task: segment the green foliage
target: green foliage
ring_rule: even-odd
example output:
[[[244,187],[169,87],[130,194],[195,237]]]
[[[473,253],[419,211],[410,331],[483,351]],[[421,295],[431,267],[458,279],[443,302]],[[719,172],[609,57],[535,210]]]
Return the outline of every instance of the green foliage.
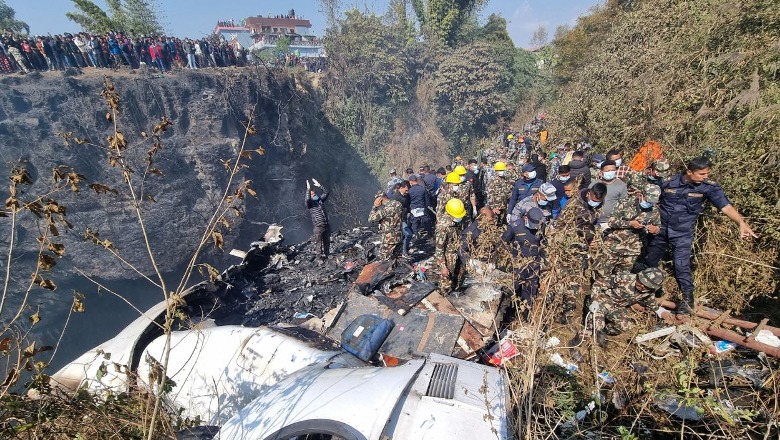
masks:
[[[774,183],[780,180],[780,120],[777,116],[780,105],[780,52],[776,49],[780,34],[780,11],[772,0],[748,0],[737,3],[724,0],[654,2],[632,1],[627,7],[614,2],[579,21],[577,26],[553,44],[560,60],[553,71],[561,87],[561,99],[550,109],[551,135],[562,141],[588,136],[601,151],[616,146],[626,146],[628,155],[650,138],[661,142],[676,170],[686,161],[708,149],[714,151],[712,177],[722,185],[733,203],[746,217],[760,236],[758,241],[748,245],[735,239],[735,228],[723,215],[703,219],[706,233],[697,244],[698,251],[696,278],[697,291],[708,292],[717,305],[740,308],[742,298],[773,292],[776,276],[770,268],[752,262],[777,262],[780,236],[780,191]],[[724,269],[730,273],[751,274],[734,283],[722,276]]]
[[[462,27],[478,10],[483,3],[483,0],[412,0],[411,4],[421,26],[425,30],[433,37],[440,39],[449,45],[453,47],[456,43]]]
[[[291,41],[289,37],[285,36],[281,37],[282,38],[277,39],[275,43],[276,47],[277,53],[281,52],[281,53],[285,54],[289,53]]]
[[[107,12],[90,0],[72,0],[75,7],[81,12],[66,12],[66,17],[80,25],[86,31],[94,33],[106,33],[112,31],[120,31],[127,32],[133,35],[152,34],[159,34],[163,32],[162,26],[159,22],[155,5],[147,0],[107,0]]]
[[[389,140],[396,114],[403,105],[409,102],[412,80],[411,61],[404,36],[388,25],[378,16],[352,10],[329,31],[325,43],[329,56],[329,72],[323,83],[327,98],[326,111],[331,120],[345,135],[367,161],[377,167],[382,166],[382,148]]]
[[[16,33],[20,33],[24,30],[24,33],[29,33],[29,26],[25,22],[15,18],[15,10],[6,4],[5,0],[0,0],[0,31],[6,32],[9,31]]]
[[[504,53],[503,63],[499,55],[503,54],[488,42],[476,42],[459,48],[443,59],[435,76],[435,85],[440,127],[453,143],[457,150],[465,145],[473,135],[486,135],[489,127],[502,117],[508,115],[510,107],[509,92],[511,88],[511,54]]]

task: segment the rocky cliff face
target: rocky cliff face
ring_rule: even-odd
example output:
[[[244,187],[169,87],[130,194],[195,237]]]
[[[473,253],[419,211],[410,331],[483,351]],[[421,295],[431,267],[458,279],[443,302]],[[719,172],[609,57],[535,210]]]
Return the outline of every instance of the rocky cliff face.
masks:
[[[232,247],[245,248],[263,232],[265,223],[280,222],[289,241],[306,240],[312,228],[303,201],[306,178],[316,178],[333,192],[329,204],[334,229],[365,219],[373,192],[379,187],[366,166],[322,116],[318,94],[305,77],[258,69],[182,72],[162,77],[125,73],[115,74],[111,79],[121,97],[119,124],[130,144],[127,156],[135,165],[135,188],[149,194],[142,202],[143,216],[156,255],[164,271],[172,271],[188,261],[230,177],[221,162],[235,157],[244,135],[244,122],[251,118],[257,131],[246,139],[248,149],[263,148],[267,154],[249,159],[237,179],[250,179],[258,197],[247,201],[243,218],[232,217],[233,227],[225,235],[224,251],[212,248],[206,255],[218,268],[230,260],[223,257]],[[107,107],[100,95],[104,78],[96,73],[65,77],[58,73],[7,77],[0,79],[0,158],[8,171],[19,161],[25,162],[34,181],[25,197],[45,192],[52,184],[52,168],[67,164],[87,178],[78,193],[67,192],[53,197],[68,208],[67,218],[75,227],[62,237],[67,253],[58,266],[59,276],[72,274],[76,268],[104,278],[133,278],[137,276],[101,248],[82,239],[86,227],[99,231],[101,239],[109,239],[126,260],[150,273],[139,226],[123,186],[121,172],[109,165],[105,149],[86,144],[66,146],[59,134],[72,132],[74,136],[102,146],[113,132],[113,126],[106,118]],[[163,137],[163,148],[154,163],[165,176],[143,175],[144,159],[151,144],[140,132],[149,132],[164,116],[173,122]],[[15,233],[28,262],[34,257],[41,221],[31,215],[25,215]],[[97,194],[86,187],[90,183],[100,183],[119,190],[119,194]],[[9,222],[1,221],[4,231],[0,252],[8,248]],[[3,199],[9,196],[7,186],[2,185]]]

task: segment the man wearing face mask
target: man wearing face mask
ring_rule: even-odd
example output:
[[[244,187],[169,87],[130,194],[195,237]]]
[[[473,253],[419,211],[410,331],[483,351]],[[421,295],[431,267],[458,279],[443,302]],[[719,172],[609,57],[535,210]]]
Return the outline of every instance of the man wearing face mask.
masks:
[[[446,174],[444,185],[441,189],[437,198],[436,207],[436,217],[437,219],[444,215],[447,202],[452,199],[460,197],[461,185],[460,177],[454,171]]]
[[[467,212],[461,200],[454,198],[446,203],[445,211],[442,216],[438,218],[435,230],[435,245],[434,260],[440,271],[439,287],[442,293],[447,294],[460,288],[465,277],[464,265],[459,256],[459,250],[461,243],[460,239],[465,226],[464,222]]]
[[[540,236],[538,232],[545,216],[539,208],[531,208],[523,217],[516,219],[509,223],[506,230],[501,237],[503,241],[510,244],[514,263],[513,271],[515,291],[530,307],[539,290],[539,279],[542,257],[542,252],[540,248]]]
[[[557,199],[555,187],[549,183],[543,183],[537,192],[532,195],[525,198],[517,203],[510,215],[510,221],[523,218],[531,209],[535,208],[539,209],[544,214],[544,218],[543,222],[546,223],[552,216],[552,211],[554,203]]]
[[[607,152],[606,156],[606,160],[610,160],[615,162],[616,170],[616,177],[621,180],[625,178],[627,174],[631,172],[630,167],[623,163],[623,151],[618,149],[612,149]]]
[[[660,213],[656,206],[661,192],[659,187],[654,185],[645,185],[641,191],[619,202],[616,206],[608,222],[609,228],[606,234],[600,251],[594,262],[594,280],[591,293],[595,296],[607,289],[612,277],[623,275],[630,272],[635,262],[640,255],[644,246],[652,236],[659,233],[661,224]]]
[[[476,199],[476,206],[477,210],[481,209],[485,203],[483,179],[485,173],[480,173],[480,168],[476,159],[470,159],[468,163],[468,168],[465,177],[466,181],[470,182]],[[476,212],[474,216],[476,218]]]
[[[516,204],[527,197],[532,196],[537,193],[542,184],[542,180],[537,178],[537,173],[534,164],[527,164],[522,167],[522,179],[519,179],[515,184],[509,201],[508,212],[512,213]]]
[[[487,206],[493,211],[497,218],[498,224],[505,224],[507,204],[512,192],[514,181],[510,181],[505,174],[507,167],[504,162],[497,162],[494,164],[495,176],[489,182],[487,188]]]
[[[694,306],[694,288],[691,269],[691,252],[697,220],[707,201],[711,203],[739,226],[740,239],[748,239],[757,237],[745,220],[731,204],[720,186],[708,178],[712,164],[707,157],[699,157],[688,161],[686,173],[670,176],[661,183],[661,194],[659,205],[661,220],[660,232],[652,239],[643,262],[646,267],[657,267],[669,246],[672,245],[675,276],[681,292],[682,300],[675,311],[679,314],[690,314]]]
[[[647,182],[660,186],[663,179],[667,177],[669,174],[671,166],[667,158],[661,158],[654,161],[651,165],[645,172]]]
[[[315,179],[312,179],[314,186],[321,189],[323,192],[321,196],[317,195],[311,188],[308,178],[306,182],[307,188],[305,199],[305,205],[311,215],[312,223],[314,228],[313,235],[320,257],[324,259],[329,255],[330,239],[330,230],[328,218],[324,205],[329,195],[328,191]]]
[[[628,193],[627,186],[622,180],[616,177],[617,173],[615,163],[606,159],[601,165],[601,174],[598,181],[606,185],[607,189],[607,193],[603,203],[601,215],[598,222],[602,224],[602,229],[606,229],[607,223],[616,204],[627,197]]]
[[[556,177],[549,182],[556,188],[556,199],[553,203],[552,210],[553,218],[557,218],[558,215],[563,207],[561,203],[565,194],[564,184],[571,181],[571,170],[569,165],[560,165],[557,169]]]

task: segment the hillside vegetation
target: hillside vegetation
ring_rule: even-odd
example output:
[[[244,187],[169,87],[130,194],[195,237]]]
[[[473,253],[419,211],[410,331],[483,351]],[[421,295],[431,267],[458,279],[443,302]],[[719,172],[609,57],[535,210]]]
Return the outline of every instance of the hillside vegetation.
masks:
[[[780,234],[780,193],[778,189],[780,148],[780,10],[773,0],[631,1],[611,1],[579,21],[576,27],[553,42],[557,58],[555,69],[558,99],[549,109],[552,136],[556,141],[590,139],[602,152],[615,147],[625,147],[630,154],[651,138],[662,143],[675,168],[681,166],[686,159],[703,154],[711,155],[715,165],[713,176],[724,188],[728,196],[760,234],[760,239],[750,244],[737,239],[737,230],[726,217],[715,212],[703,217],[698,243],[696,287],[723,308],[740,308],[753,296],[774,293]]]

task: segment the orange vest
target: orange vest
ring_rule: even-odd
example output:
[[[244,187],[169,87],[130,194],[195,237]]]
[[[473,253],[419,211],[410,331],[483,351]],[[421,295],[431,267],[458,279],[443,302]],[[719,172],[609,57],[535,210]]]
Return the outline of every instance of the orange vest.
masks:
[[[630,162],[629,167],[634,171],[643,171],[649,167],[654,161],[663,157],[663,147],[655,141],[649,140],[646,144],[642,146]]]

